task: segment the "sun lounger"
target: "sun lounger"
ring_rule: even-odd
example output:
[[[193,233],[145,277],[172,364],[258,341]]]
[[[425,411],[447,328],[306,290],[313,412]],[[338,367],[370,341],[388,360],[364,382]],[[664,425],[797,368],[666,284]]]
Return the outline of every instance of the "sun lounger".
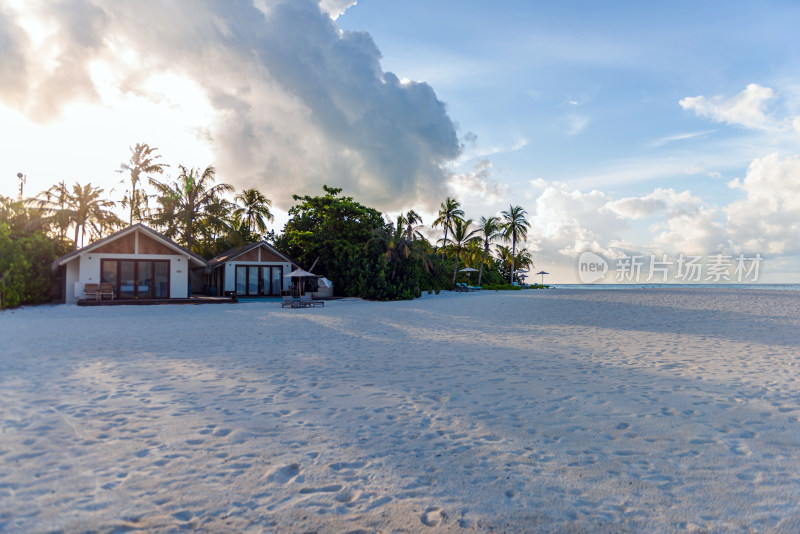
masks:
[[[309,307],[324,306],[324,301],[317,300],[313,300],[309,295],[302,295],[300,298],[300,307]]]
[[[113,300],[115,295],[113,284],[109,283],[101,283],[99,291],[99,300],[103,300],[104,297],[108,297],[111,300]]]
[[[292,296],[288,295],[282,297],[283,299],[282,303],[281,304],[282,308],[287,307],[296,308],[300,307],[300,303],[293,298]]]
[[[464,283],[457,283],[456,286],[455,290],[458,292],[465,292],[478,291],[482,289],[480,286],[469,286],[468,284]]]
[[[84,287],[84,300],[99,300],[100,296],[100,292],[99,285],[95,283],[87,283]]]

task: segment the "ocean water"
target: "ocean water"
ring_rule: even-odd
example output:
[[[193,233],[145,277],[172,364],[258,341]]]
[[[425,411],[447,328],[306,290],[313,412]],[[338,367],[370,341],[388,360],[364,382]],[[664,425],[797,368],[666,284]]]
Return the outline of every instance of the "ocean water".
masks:
[[[552,288],[565,289],[600,290],[652,289],[714,289],[737,290],[763,290],[786,291],[800,291],[800,284],[761,284],[757,283],[743,284],[732,283],[722,284],[679,284],[676,283],[672,284],[549,284]]]

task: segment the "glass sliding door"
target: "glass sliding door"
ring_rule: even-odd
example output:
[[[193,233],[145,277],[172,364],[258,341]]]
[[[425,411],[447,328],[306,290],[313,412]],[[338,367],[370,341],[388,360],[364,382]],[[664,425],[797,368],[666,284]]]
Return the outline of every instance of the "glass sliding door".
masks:
[[[283,269],[279,266],[237,265],[235,269],[235,283],[236,293],[243,296],[260,296],[279,295],[282,287],[282,277]]]
[[[101,282],[114,284],[116,297],[120,299],[140,299],[169,298],[169,260],[103,260],[101,262]]]
[[[282,267],[278,266],[270,267],[271,271],[271,277],[272,281],[270,295],[279,295],[281,294],[283,279],[283,271]]]
[[[154,293],[153,298],[169,298],[169,262],[161,261],[154,261],[154,274],[153,281]]]
[[[120,269],[120,276],[119,299],[132,299],[136,298],[136,261],[133,260],[119,261]]]
[[[266,295],[270,294],[270,268],[261,266],[259,270],[260,276],[259,275],[260,280],[259,281],[261,288],[261,294]]]
[[[236,273],[235,290],[238,295],[247,295],[247,282],[248,268],[245,266],[236,266]]]
[[[149,261],[137,261],[137,267],[138,271],[137,278],[137,298],[153,298],[153,285],[152,281],[153,273],[153,262]]]

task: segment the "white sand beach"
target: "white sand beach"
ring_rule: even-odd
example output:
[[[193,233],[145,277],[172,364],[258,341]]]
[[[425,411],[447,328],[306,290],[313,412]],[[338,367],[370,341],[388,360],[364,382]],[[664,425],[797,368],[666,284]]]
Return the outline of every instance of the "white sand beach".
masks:
[[[800,293],[698,289],[602,291],[570,290],[444,294],[406,302],[331,301],[323,309],[282,309],[275,301],[196,306],[36,307],[0,313],[0,531],[9,533],[162,531],[271,532],[799,532],[800,521]]]

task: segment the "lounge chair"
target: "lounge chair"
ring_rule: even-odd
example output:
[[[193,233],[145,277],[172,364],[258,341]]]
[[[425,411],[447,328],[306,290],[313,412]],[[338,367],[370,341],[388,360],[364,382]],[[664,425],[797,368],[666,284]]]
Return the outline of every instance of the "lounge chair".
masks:
[[[286,296],[282,296],[283,300],[281,304],[282,308],[287,307],[295,308],[300,307],[300,303],[294,299],[291,295],[284,295]]]
[[[113,300],[115,296],[114,286],[110,283],[101,283],[99,291],[99,300],[103,300],[104,297],[108,297],[111,300]]]
[[[89,300],[99,300],[100,296],[100,292],[99,285],[95,283],[87,283],[84,287],[84,300],[88,301]]]
[[[483,287],[479,286],[468,286],[468,290],[471,291],[481,291]]]
[[[324,306],[324,301],[316,300],[312,300],[311,295],[301,295],[300,298],[300,307],[309,307]]]

